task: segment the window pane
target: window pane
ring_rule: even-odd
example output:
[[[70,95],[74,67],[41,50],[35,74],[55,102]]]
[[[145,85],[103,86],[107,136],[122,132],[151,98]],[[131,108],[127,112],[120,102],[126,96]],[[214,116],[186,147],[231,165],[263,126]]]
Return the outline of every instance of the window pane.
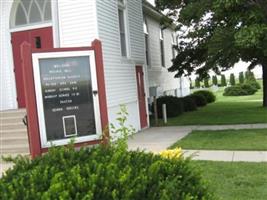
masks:
[[[22,4],[23,4],[26,11],[28,14],[29,10],[30,4],[32,0],[21,0]]]
[[[145,41],[146,55],[146,63],[149,67],[150,64],[149,51],[149,40],[147,39],[149,39],[147,34],[145,34]]]
[[[33,23],[42,21],[41,19],[41,15],[39,10],[35,2],[34,1],[31,7],[30,14],[30,23]]]
[[[124,14],[123,10],[118,9],[120,10],[118,10],[119,24],[120,37],[121,47],[121,55],[123,56],[127,56],[126,40],[125,29]]]
[[[45,21],[51,20],[52,19],[51,10],[51,1],[49,1],[51,0],[47,1],[45,9],[44,18]]]
[[[125,34],[123,33],[120,34],[121,44],[121,54],[122,56],[126,56],[126,41]]]
[[[123,33],[125,32],[124,17],[123,11],[119,9],[118,13],[119,15],[119,27],[120,25],[119,29],[120,27],[120,32]]]
[[[16,14],[16,18],[15,25],[20,25],[27,24],[27,22],[26,18],[25,13],[21,5],[19,3]]]
[[[36,0],[37,3],[42,11],[45,9],[43,9],[44,7],[44,3],[47,1],[45,0]]]
[[[160,40],[160,44],[161,56],[161,64],[164,68],[165,67],[165,63],[164,52],[164,47],[163,40]]]

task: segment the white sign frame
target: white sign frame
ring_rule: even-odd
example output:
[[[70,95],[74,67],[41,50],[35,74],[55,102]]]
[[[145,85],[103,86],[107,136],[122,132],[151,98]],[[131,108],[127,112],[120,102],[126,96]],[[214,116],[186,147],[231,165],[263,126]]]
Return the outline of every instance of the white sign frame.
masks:
[[[91,79],[92,87],[92,91],[98,91],[97,77],[96,70],[95,54],[94,50],[80,50],[78,51],[70,51],[56,52],[34,53],[32,55],[32,59],[34,75],[34,79],[36,96],[37,107],[39,127],[39,131],[41,142],[41,148],[47,148],[53,146],[59,146],[68,144],[71,142],[71,138],[67,138],[59,140],[47,141],[45,121],[44,113],[43,98],[41,80],[39,62],[40,59],[55,58],[78,57],[84,56],[88,56],[90,65]],[[82,136],[75,138],[75,143],[79,143],[93,141],[98,140],[102,138],[102,132],[101,119],[100,112],[99,97],[98,93],[93,95],[93,102],[95,121],[96,133],[92,135]]]

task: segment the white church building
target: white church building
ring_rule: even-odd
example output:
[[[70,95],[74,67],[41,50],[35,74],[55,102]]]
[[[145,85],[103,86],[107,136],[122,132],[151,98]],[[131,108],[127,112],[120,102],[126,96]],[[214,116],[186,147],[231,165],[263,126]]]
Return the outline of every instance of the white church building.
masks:
[[[0,55],[0,111],[6,111],[25,108],[25,97],[21,63],[20,45],[25,41],[31,44],[33,49],[76,47],[88,46],[96,39],[100,40],[102,44],[108,114],[109,122],[115,123],[120,104],[126,104],[129,114],[128,123],[132,125],[138,130],[149,127],[148,104],[150,99],[149,88],[157,87],[157,95],[169,95],[184,96],[189,93],[189,83],[187,79],[176,79],[173,74],[168,72],[167,68],[171,66],[171,61],[176,53],[173,49],[173,45],[176,44],[176,36],[174,30],[170,27],[162,30],[160,23],[161,14],[148,2],[140,0],[0,0],[0,26],[1,30]]]

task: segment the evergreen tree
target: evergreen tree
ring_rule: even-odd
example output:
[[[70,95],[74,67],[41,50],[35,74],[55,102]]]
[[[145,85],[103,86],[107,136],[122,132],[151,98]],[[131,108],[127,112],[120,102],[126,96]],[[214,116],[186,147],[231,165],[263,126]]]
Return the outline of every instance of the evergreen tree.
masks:
[[[227,70],[240,60],[251,63],[248,69],[251,69],[257,65],[261,65],[263,72],[263,106],[267,107],[267,4],[266,0],[185,0],[156,0],[156,5],[158,9],[166,11],[168,16],[174,20],[177,25],[176,30],[180,31],[177,49],[177,57],[173,60],[173,64],[168,70],[171,72],[176,72],[176,77],[183,75],[189,75],[195,71],[201,79],[207,77],[210,69],[218,73],[223,70]],[[171,21],[162,19],[164,25]],[[186,27],[188,31],[184,31]]]
[[[244,83],[244,74],[245,73],[241,72],[239,74],[239,83],[242,84]]]
[[[213,85],[218,85],[218,80],[216,75],[215,75],[212,77],[212,81]]]
[[[235,84],[235,77],[233,73],[231,73],[230,76],[230,83],[233,87]]]
[[[225,75],[221,75],[221,86],[224,87],[228,84],[226,84],[226,79]]]
[[[195,79],[195,86],[196,88],[200,88],[200,81],[198,77]]]
[[[207,76],[204,80],[204,86],[205,88],[209,88],[210,87],[209,82],[209,78]]]

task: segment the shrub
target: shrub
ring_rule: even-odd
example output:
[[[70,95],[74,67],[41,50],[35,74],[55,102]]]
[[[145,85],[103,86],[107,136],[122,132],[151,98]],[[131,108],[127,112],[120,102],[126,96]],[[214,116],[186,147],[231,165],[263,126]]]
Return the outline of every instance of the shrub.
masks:
[[[196,94],[194,93],[190,95],[193,99],[194,98],[196,105],[199,107],[205,106],[207,103],[207,101],[205,97],[201,94]]]
[[[196,88],[200,88],[200,82],[199,78],[196,78],[195,81],[195,86]]]
[[[226,79],[225,75],[221,75],[221,86],[224,87],[228,84],[226,84]]]
[[[205,88],[209,88],[210,87],[209,82],[209,78],[205,78],[204,81],[204,86]]]
[[[45,155],[32,161],[25,158],[16,159],[17,163],[13,170],[9,170],[5,176],[0,179],[0,187],[1,199],[16,199],[20,200],[27,199],[106,199],[134,199],[138,200],[181,199],[213,199],[200,175],[199,171],[192,166],[190,160],[186,159],[167,158],[149,153],[134,151],[118,151],[117,148],[100,146],[92,149],[81,149],[77,152],[72,148],[55,148]]]
[[[197,110],[197,106],[195,100],[192,96],[187,96],[182,98],[183,102],[183,107],[185,112],[193,111]]]
[[[183,103],[181,99],[177,97],[173,96],[162,96],[157,99],[157,103],[158,117],[161,118],[163,117],[162,112],[162,105],[166,103],[167,117],[175,117],[183,113]],[[154,106],[152,103],[152,112],[154,112]]]
[[[204,96],[207,102],[207,103],[211,103],[215,101],[216,99],[216,97],[213,92],[206,90],[200,90],[193,93],[196,94],[200,94]]]
[[[261,87],[259,83],[255,80],[256,81],[245,81],[245,84],[248,84],[252,86],[257,89],[261,89]]]
[[[223,95],[226,96],[238,96],[253,95],[257,90],[256,88],[249,84],[243,83],[245,84],[240,84],[233,86],[232,86],[225,88]]]
[[[242,84],[244,83],[245,77],[244,79],[244,74],[245,73],[241,72],[239,74],[239,83]]]
[[[213,85],[218,85],[218,80],[216,75],[215,75],[212,77],[212,81]]]
[[[230,75],[230,85],[233,86],[235,85],[235,77],[233,73],[231,74]]]

